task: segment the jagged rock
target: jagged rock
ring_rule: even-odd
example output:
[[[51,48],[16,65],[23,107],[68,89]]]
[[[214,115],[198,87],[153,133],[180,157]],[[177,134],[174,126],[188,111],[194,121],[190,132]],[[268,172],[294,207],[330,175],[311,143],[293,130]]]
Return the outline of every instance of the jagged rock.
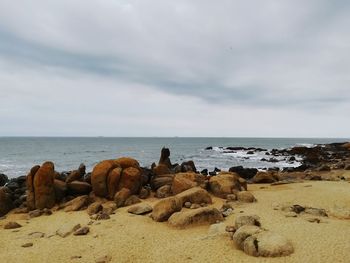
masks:
[[[8,191],[10,191],[5,187],[0,187],[0,217],[4,216],[6,214],[12,209],[14,208],[14,206],[13,202],[11,198],[11,196]]]
[[[206,177],[200,174],[199,174],[192,172],[189,172],[185,173],[179,173],[175,175],[172,184],[172,190],[173,194],[177,194],[182,192],[188,189],[198,186],[205,188],[207,183]]]
[[[23,226],[17,223],[18,222],[11,221],[9,222],[4,225],[4,229],[14,229],[22,227]]]
[[[162,186],[156,190],[156,192],[155,197],[160,198],[164,198],[168,197],[172,195],[171,186],[169,185],[164,185]]]
[[[253,178],[257,173],[259,171],[255,168],[243,168],[243,166],[234,166],[236,167],[231,167],[229,170],[229,172],[233,172],[238,174],[241,177],[248,180],[249,179]]]
[[[245,191],[240,191],[242,192],[237,192],[236,197],[237,195],[237,200],[241,202],[252,203],[250,202],[255,202],[256,200],[254,196],[251,192]]]
[[[197,170],[193,161],[191,160],[192,161],[187,161],[182,163],[180,167],[182,173],[192,172],[196,173],[197,171]]]
[[[149,204],[145,203],[139,203],[141,204],[137,204],[131,207],[127,210],[129,213],[139,215],[143,215],[152,212],[153,209],[152,208]]]
[[[28,214],[30,218],[40,217],[43,213],[43,211],[39,209],[35,209],[37,210],[30,211]]]
[[[182,203],[180,199],[176,197],[169,197],[161,200],[156,203],[153,208],[152,215],[153,220],[154,220],[158,222],[169,220],[168,219],[172,214],[181,210],[182,208]]]
[[[0,187],[5,185],[9,180],[7,176],[4,174],[0,174]]]
[[[245,215],[237,217],[235,221],[235,226],[237,230],[243,226],[247,225],[251,225],[260,227],[261,226],[260,221],[260,217],[256,215]]]
[[[222,198],[226,198],[227,195],[233,193],[233,191],[238,191],[247,190],[247,186],[246,181],[242,178],[240,178],[237,174],[228,172],[222,172],[217,175],[209,178],[209,188],[212,193],[217,196]]]
[[[200,204],[204,203],[206,204],[210,204],[212,203],[212,199],[208,192],[200,187],[194,187],[178,194],[176,196],[180,201],[183,205],[185,202],[189,202],[192,204]]]
[[[102,213],[104,213],[110,215],[114,213],[114,212],[117,208],[117,204],[113,201],[109,201],[107,202],[102,204]]]
[[[219,210],[215,208],[207,207],[204,207],[193,210],[189,210],[185,211],[177,212],[173,214],[169,217],[168,221],[171,226],[182,228],[186,227],[186,226],[202,224],[211,224],[223,221],[223,217]]]
[[[81,181],[83,178],[85,174],[86,170],[86,166],[82,163],[81,163],[78,169],[71,172],[69,174],[66,179],[66,182],[67,184],[74,181]]]
[[[64,209],[65,212],[76,211],[80,210],[87,206],[89,202],[89,197],[86,195],[81,196],[77,197],[72,200],[68,202],[63,205]]]

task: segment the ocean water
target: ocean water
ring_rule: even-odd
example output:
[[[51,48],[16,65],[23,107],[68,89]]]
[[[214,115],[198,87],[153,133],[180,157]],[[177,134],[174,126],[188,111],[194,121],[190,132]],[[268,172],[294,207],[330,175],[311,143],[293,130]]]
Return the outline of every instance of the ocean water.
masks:
[[[344,138],[334,139],[298,138],[176,138],[125,138],[91,137],[0,137],[0,173],[5,173],[9,178],[27,174],[31,167],[49,160],[54,162],[57,171],[66,171],[76,169],[80,163],[85,163],[87,171],[91,171],[94,165],[102,160],[128,156],[137,159],[141,165],[149,167],[154,162],[158,162],[162,146],[170,148],[172,163],[180,163],[186,160],[194,160],[198,170],[206,168],[211,171],[216,167],[223,169],[239,165],[259,168],[297,166],[299,162],[289,163],[283,159],[277,163],[261,162],[262,158],[270,158],[262,152],[247,155],[246,151],[239,151],[231,153],[220,147],[238,146],[249,147],[258,147],[270,150],[274,148],[280,149],[300,145],[310,146],[316,144],[350,141]],[[205,150],[207,146],[212,146],[214,150]]]

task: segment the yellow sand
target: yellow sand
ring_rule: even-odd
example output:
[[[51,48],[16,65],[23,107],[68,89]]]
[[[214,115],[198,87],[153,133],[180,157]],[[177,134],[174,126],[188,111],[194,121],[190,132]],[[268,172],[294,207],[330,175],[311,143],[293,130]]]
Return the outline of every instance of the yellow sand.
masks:
[[[235,248],[229,236],[221,235],[214,237],[208,237],[208,226],[193,227],[185,230],[172,229],[165,223],[157,223],[147,216],[139,216],[128,214],[126,208],[118,209],[111,219],[90,226],[90,233],[85,236],[75,236],[71,235],[65,238],[57,236],[29,239],[27,234],[37,231],[43,232],[48,236],[56,231],[64,222],[79,223],[85,226],[90,220],[85,211],[66,213],[62,211],[56,212],[50,216],[43,216],[29,220],[25,219],[26,215],[14,214],[8,215],[5,220],[0,220],[0,262],[95,262],[96,258],[106,255],[110,255],[113,262],[236,262],[350,262],[350,219],[340,219],[336,217],[322,218],[323,223],[318,224],[306,221],[306,216],[300,216],[296,218],[287,218],[282,211],[272,209],[278,204],[287,203],[305,205],[326,209],[328,213],[334,214],[338,216],[350,215],[350,182],[330,182],[320,181],[276,186],[264,185],[250,185],[249,188],[258,199],[257,203],[237,205],[234,214],[225,219],[225,225],[233,224],[235,217],[244,214],[256,214],[260,216],[263,227],[281,234],[291,240],[296,251],[290,256],[278,258],[254,258]],[[23,225],[18,232],[2,229],[5,222],[14,220]],[[223,201],[215,197],[214,206],[220,207]],[[33,242],[33,247],[24,248],[20,246],[28,242]],[[81,256],[81,258],[71,259],[72,256]],[[155,199],[145,200],[152,203]]]

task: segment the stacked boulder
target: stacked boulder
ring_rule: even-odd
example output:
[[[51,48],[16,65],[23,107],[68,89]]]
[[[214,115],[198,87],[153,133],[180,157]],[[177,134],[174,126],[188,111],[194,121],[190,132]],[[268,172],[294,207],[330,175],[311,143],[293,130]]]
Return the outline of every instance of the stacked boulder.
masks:
[[[209,182],[209,190],[216,196],[226,199],[227,195],[233,194],[240,191],[247,190],[247,185],[246,181],[237,174],[232,172],[220,172],[218,175],[210,177]]]
[[[106,160],[102,161],[95,166],[92,172],[91,177],[92,190],[96,196],[113,200],[114,199],[123,193],[127,196],[133,195],[138,193],[141,187],[142,183],[142,170],[137,160],[130,158],[123,157],[115,160]]]

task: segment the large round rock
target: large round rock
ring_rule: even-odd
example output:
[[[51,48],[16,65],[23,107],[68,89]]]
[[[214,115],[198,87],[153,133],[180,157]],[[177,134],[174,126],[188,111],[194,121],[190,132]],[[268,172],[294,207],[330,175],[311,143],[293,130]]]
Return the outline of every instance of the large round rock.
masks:
[[[54,180],[55,176],[54,165],[52,162],[45,162],[38,170],[35,175],[33,181],[35,201],[35,207],[38,209],[48,208],[52,208],[55,204],[55,199]]]
[[[94,192],[97,196],[104,197],[108,197],[107,179],[110,172],[114,169],[121,166],[118,165],[115,160],[104,160],[97,164],[93,169],[91,176],[91,180],[92,188]]]

